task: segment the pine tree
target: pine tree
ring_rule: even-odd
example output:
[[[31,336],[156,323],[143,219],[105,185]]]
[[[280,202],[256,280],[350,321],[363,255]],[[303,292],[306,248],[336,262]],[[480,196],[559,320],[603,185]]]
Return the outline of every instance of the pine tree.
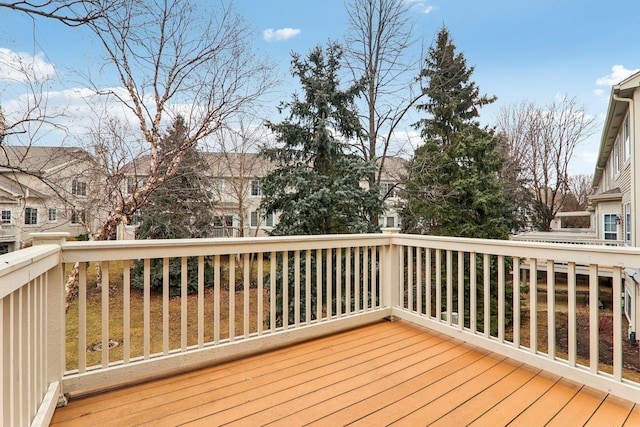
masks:
[[[208,176],[202,173],[206,168],[206,162],[195,146],[184,152],[177,174],[166,181],[151,193],[139,217],[139,224],[136,230],[136,236],[140,239],[169,239],[210,237],[213,225],[213,211],[209,192],[210,184]],[[175,150],[183,144],[187,137],[187,128],[182,117],[178,116],[161,141],[161,149],[159,155],[171,158],[175,155]],[[169,262],[169,286],[171,295],[179,295],[181,287],[181,259],[172,257]],[[152,259],[150,268],[151,288],[155,290],[162,290],[163,282],[163,261],[159,259]],[[195,292],[197,288],[197,276],[198,262],[197,257],[189,257],[187,261],[188,281],[188,293]],[[132,273],[132,284],[139,288],[143,288],[143,265],[141,261],[135,263]],[[205,275],[209,278],[213,274],[210,265],[205,262]],[[213,283],[207,278],[206,283]]]
[[[365,188],[360,184],[374,171],[375,165],[365,162],[349,151],[348,141],[362,132],[354,100],[362,91],[363,85],[359,83],[345,89],[340,88],[339,74],[341,65],[342,48],[336,43],[327,45],[326,51],[319,47],[314,48],[305,60],[295,53],[292,62],[292,74],[300,80],[303,93],[302,99],[295,94],[290,102],[282,104],[280,110],[289,109],[289,117],[280,123],[266,124],[275,134],[281,146],[261,151],[263,155],[276,163],[277,168],[264,179],[262,211],[266,214],[279,212],[279,222],[272,233],[278,235],[352,233],[376,231],[370,216],[377,216],[383,211],[378,188]]]
[[[416,107],[428,115],[415,124],[425,142],[415,152],[409,168],[410,174],[406,187],[404,214],[405,228],[409,231],[422,233],[465,237],[506,238],[510,229],[504,196],[497,177],[503,165],[503,158],[498,149],[498,140],[491,129],[481,127],[477,119],[481,107],[494,101],[495,97],[481,96],[479,89],[471,79],[475,67],[468,67],[463,54],[457,52],[447,29],[443,27],[437,36],[435,45],[430,48],[421,75],[428,83],[423,90],[429,101]]]

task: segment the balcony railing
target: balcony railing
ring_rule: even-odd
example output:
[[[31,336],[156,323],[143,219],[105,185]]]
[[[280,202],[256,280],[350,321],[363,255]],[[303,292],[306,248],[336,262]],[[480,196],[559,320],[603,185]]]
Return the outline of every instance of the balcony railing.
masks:
[[[0,274],[0,361],[3,371],[0,393],[2,425],[47,424],[62,396],[86,393],[182,371],[368,323],[388,316],[406,319],[551,372],[640,403],[640,387],[635,373],[624,364],[628,335],[620,302],[624,268],[640,266],[640,253],[637,249],[417,236],[387,232],[382,234],[264,238],[148,241],[68,242],[58,235],[37,235],[33,247],[1,257]],[[78,274],[77,296],[65,315],[65,282],[70,273]],[[610,316],[598,309],[604,293],[610,294]],[[612,343],[611,357],[603,359],[602,342]],[[102,276],[99,288],[96,284],[96,264]],[[599,272],[606,270],[612,272],[606,280]]]

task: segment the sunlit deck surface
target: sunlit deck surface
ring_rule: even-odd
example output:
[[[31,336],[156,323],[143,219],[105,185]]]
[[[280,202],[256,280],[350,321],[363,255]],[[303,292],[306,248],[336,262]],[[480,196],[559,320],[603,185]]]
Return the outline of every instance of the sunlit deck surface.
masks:
[[[68,406],[55,412],[52,425],[107,426],[153,425],[157,426],[192,425],[280,425],[285,426],[310,425],[440,425],[447,426],[470,425],[554,425],[563,426],[584,425],[603,426],[640,425],[640,405],[625,401],[512,360],[409,323],[384,321],[379,323],[199,370],[71,401]]]

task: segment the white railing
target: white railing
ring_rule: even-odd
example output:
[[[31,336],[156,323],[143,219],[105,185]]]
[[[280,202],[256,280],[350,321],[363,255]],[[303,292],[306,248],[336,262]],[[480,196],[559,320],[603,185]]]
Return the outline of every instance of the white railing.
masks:
[[[622,312],[621,300],[624,268],[640,266],[640,250],[629,248],[563,245],[418,236],[399,235],[391,240],[404,271],[399,274],[398,300],[400,308],[393,311],[395,315],[481,346],[515,359],[636,402],[640,400],[637,368],[625,369],[624,360],[630,360],[636,367],[639,360],[637,342],[626,346],[628,327]],[[608,301],[609,313],[599,310],[604,291],[610,292]],[[601,351],[602,342],[611,344],[611,356]],[[542,275],[538,265],[545,267]]]
[[[514,241],[527,242],[535,242],[554,243],[565,244],[588,245],[623,246],[624,246],[624,241],[620,240],[612,240],[598,239],[596,234],[592,232],[580,232],[552,231],[550,232],[527,232],[511,236],[510,239]]]
[[[14,425],[46,423],[61,392],[73,395],[135,382],[296,342],[392,316],[412,321],[532,365],[634,401],[640,401],[640,389],[636,379],[624,365],[626,332],[619,300],[622,290],[624,268],[640,266],[640,251],[634,249],[419,236],[393,234],[153,241],[63,242],[45,244],[4,256],[0,276],[1,290],[0,321],[3,376],[1,391],[3,425]],[[78,293],[65,316],[64,306],[64,279],[77,265]],[[604,292],[610,289],[614,308],[607,316],[597,308]],[[605,360],[598,346],[602,340],[612,343],[612,358]],[[101,287],[96,287],[96,264],[101,272]],[[609,279],[601,278],[604,269],[612,272]],[[599,286],[601,280],[611,280],[611,285]],[[37,243],[47,243],[46,236],[40,236]],[[580,325],[589,324],[585,336]]]

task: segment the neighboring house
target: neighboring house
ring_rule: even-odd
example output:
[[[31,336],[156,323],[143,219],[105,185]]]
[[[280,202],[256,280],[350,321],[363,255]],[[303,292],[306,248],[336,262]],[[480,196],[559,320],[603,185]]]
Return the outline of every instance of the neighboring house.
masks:
[[[87,223],[93,215],[89,213],[87,200],[92,188],[91,177],[96,165],[89,154],[80,148],[70,147],[22,147],[5,145],[0,153],[0,254],[20,249],[30,244],[30,233],[48,231],[63,231],[75,236],[87,233]]]
[[[595,170],[593,184],[596,191],[589,199],[594,214],[593,221],[598,239],[609,241],[619,241],[626,246],[640,247],[640,205],[640,121],[640,71],[612,87],[609,104],[601,139],[600,148]],[[634,331],[640,322],[640,263],[634,268],[627,268],[625,276],[624,311]]]
[[[255,153],[224,152],[206,152],[202,154],[209,167],[208,173],[212,183],[211,194],[215,212],[213,237],[235,237],[266,236],[278,223],[279,214],[265,216],[260,209],[262,198],[262,180],[276,167],[273,163]],[[405,170],[405,160],[398,157],[387,157],[385,161],[380,181],[381,195],[385,199],[386,211],[378,218],[380,227],[399,227],[400,221],[398,210],[401,201],[399,195],[401,188],[400,183]],[[139,159],[131,170],[136,170],[135,175],[128,178],[132,185],[144,179],[145,159]],[[135,221],[130,225],[124,225],[119,228],[118,239],[135,239]],[[363,181],[362,186],[368,185]]]

